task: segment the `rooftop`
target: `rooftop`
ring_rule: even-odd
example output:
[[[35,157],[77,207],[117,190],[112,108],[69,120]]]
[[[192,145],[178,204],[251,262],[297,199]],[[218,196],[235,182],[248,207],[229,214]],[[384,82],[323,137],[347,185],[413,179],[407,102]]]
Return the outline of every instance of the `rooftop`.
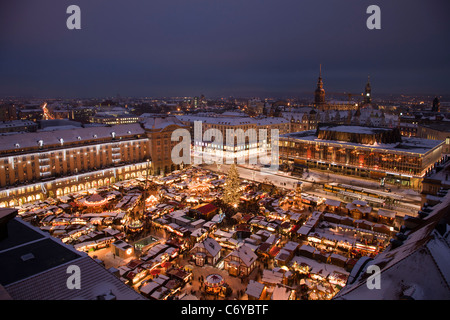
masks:
[[[48,132],[44,131],[40,132],[23,133],[5,136],[0,136],[0,151],[2,151],[29,148],[37,148],[40,142],[43,147],[54,145],[61,145],[61,143],[71,143],[75,142],[110,138],[112,140],[113,135],[117,138],[133,135],[140,135],[145,133],[144,129],[138,124],[126,124],[124,125],[117,125],[109,127],[99,127],[77,128],[59,130],[56,132]]]
[[[449,132],[450,134],[450,126],[448,122],[444,122],[438,123],[434,122],[431,124],[422,124],[419,126],[432,129],[438,131],[445,132]]]
[[[422,154],[426,154],[440,145],[444,143],[443,141],[426,139],[413,137],[408,138],[402,137],[402,142],[392,143],[363,144],[352,142],[331,140],[319,139],[316,134],[316,130],[310,130],[308,131],[297,132],[280,135],[280,138],[292,139],[312,143],[325,143],[330,145],[354,147],[366,148],[383,150],[387,150],[394,153],[395,151]],[[370,132],[359,126],[361,133],[365,133]],[[355,131],[357,133],[356,128]]]
[[[141,121],[145,129],[155,130],[161,130],[171,125],[174,125],[182,127],[184,126],[183,124],[177,117],[173,116],[150,115],[149,115],[145,117],[141,117]]]
[[[6,223],[7,237],[0,240],[0,284],[13,300],[45,300],[96,299],[103,294],[112,294],[118,299],[142,299],[142,297],[101,266],[86,254],[79,252],[72,247],[64,244],[57,239],[25,222],[19,218],[15,218]],[[72,290],[67,287],[68,274],[66,269],[71,265],[79,266],[81,275],[83,274],[81,290]],[[10,211],[12,209],[0,209],[0,213]]]

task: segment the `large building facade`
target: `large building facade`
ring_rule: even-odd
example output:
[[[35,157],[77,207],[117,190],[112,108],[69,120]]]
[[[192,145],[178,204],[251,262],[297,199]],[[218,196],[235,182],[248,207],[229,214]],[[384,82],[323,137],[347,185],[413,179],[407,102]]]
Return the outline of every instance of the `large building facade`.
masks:
[[[49,197],[60,196],[75,192],[108,185],[116,182],[150,174],[162,174],[178,169],[172,164],[170,139],[172,131],[183,126],[180,122],[174,123],[162,117],[155,117],[143,123],[110,126],[106,127],[93,127],[47,131],[0,136],[0,207],[11,207]],[[150,120],[159,124],[156,128],[149,125]]]
[[[304,168],[309,168],[379,180],[412,188],[419,189],[423,178],[427,171],[441,158],[441,154],[443,142],[439,141],[415,138],[402,138],[397,129],[364,127],[358,126],[322,125],[315,131],[306,131],[284,135],[280,137],[280,153],[282,160]]]
[[[437,140],[444,140],[445,142],[442,150],[443,154],[450,154],[450,127],[448,123],[444,122],[439,122],[431,124],[422,124],[417,126],[417,136],[423,138]]]
[[[198,157],[204,156],[206,154],[212,157],[215,156],[222,159],[233,158],[247,161],[252,158],[256,159],[260,153],[261,149],[267,150],[271,149],[272,134],[273,130],[278,130],[278,135],[290,133],[290,124],[289,120],[279,117],[269,117],[253,118],[246,116],[196,115],[183,115],[177,117],[185,126],[189,128],[191,136],[194,161]],[[216,137],[212,138],[208,137],[208,129],[214,129],[221,133],[222,141],[215,141]],[[227,136],[233,139],[233,141],[227,141]],[[243,135],[238,135],[240,131]]]
[[[189,127],[174,116],[148,115],[142,119],[142,125],[145,130],[149,143],[149,151],[152,161],[151,170],[150,174],[154,175],[158,175],[170,172],[175,170],[180,169],[180,164],[174,164],[172,160],[171,153],[173,148],[179,141],[171,141],[172,133],[178,129],[184,129],[189,130]]]
[[[0,189],[0,206],[14,206],[51,196],[60,196],[72,192],[84,190],[125,179],[126,172],[145,171],[145,168],[137,168],[136,164],[142,163],[146,166],[146,160],[150,158],[149,151],[149,141],[143,128],[139,124],[118,126],[82,128],[28,133],[5,136],[0,136]]]

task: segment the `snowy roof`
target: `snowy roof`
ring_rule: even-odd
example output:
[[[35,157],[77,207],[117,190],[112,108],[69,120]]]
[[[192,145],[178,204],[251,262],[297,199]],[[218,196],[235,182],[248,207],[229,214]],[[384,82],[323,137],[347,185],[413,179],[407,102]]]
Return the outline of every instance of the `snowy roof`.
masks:
[[[265,287],[265,285],[259,282],[253,280],[249,280],[249,282],[247,286],[246,293],[248,295],[259,299]]]
[[[220,245],[216,240],[210,237],[206,237],[202,242],[198,243],[195,244],[194,248],[196,247],[200,247],[205,248],[207,252],[211,254],[211,256],[215,257],[220,251],[222,247]]]
[[[171,125],[181,126],[181,127],[185,126],[183,124],[177,117],[173,116],[154,116],[150,117],[147,117],[143,118],[141,122],[146,129],[156,129],[161,130]]]
[[[177,117],[180,121],[187,122],[201,121],[203,123],[213,124],[228,125],[234,126],[243,125],[255,124],[255,120],[249,117],[231,117],[209,116],[187,115],[179,115],[175,117]]]
[[[147,295],[151,293],[155,290],[161,286],[159,283],[152,281],[146,284],[141,288],[140,287],[140,292],[144,293],[142,294],[147,294]]]
[[[314,253],[315,249],[314,247],[307,245],[302,245],[299,250],[302,251],[308,251],[306,252]]]
[[[361,126],[340,125],[338,126],[322,126],[321,125],[320,130],[328,131],[345,132],[349,133],[368,134],[375,134],[384,131],[390,131],[393,129],[385,128],[376,128]]]
[[[280,272],[273,270],[269,270],[265,269],[264,271],[263,269],[263,273],[261,281],[270,284],[277,284],[282,283],[282,282],[284,275],[282,272]]]
[[[265,118],[261,118],[255,119],[258,126],[268,125],[275,124],[286,124],[290,122],[287,119],[279,117],[267,117]]]
[[[293,290],[280,285],[277,285],[273,290],[273,292],[271,298],[273,300],[288,300],[291,294],[292,291]]]
[[[325,202],[326,205],[332,206],[339,207],[341,203],[341,201],[331,199],[327,199]]]
[[[37,123],[33,122],[35,121],[28,120],[11,120],[13,121],[8,121],[0,122],[0,128],[9,128],[14,127],[31,126],[37,126]]]
[[[138,124],[125,124],[123,125],[117,125],[109,127],[98,127],[80,128],[60,130],[56,132],[37,132],[23,133],[6,136],[0,136],[0,150],[10,150],[28,148],[38,148],[41,140],[43,147],[53,145],[61,145],[61,143],[68,143],[109,138],[112,139],[113,135],[117,138],[129,136],[140,135],[145,133],[144,129]]]
[[[239,257],[244,264],[248,267],[249,267],[256,261],[257,257],[257,256],[253,251],[247,244],[244,244],[230,253],[231,256],[235,256]]]
[[[395,214],[397,214],[393,211],[385,209],[380,209],[382,208],[378,209],[378,215],[384,216],[390,218],[395,218]]]
[[[300,245],[298,242],[292,241],[290,241],[286,243],[283,248],[287,250],[292,251],[296,250]]]
[[[325,143],[329,145],[335,145],[339,147],[343,146],[364,148],[386,150],[389,152],[403,152],[425,154],[433,150],[440,145],[444,143],[444,141],[427,139],[412,137],[407,138],[402,136],[402,142],[390,143],[391,144],[383,143],[375,143],[372,145],[366,145],[358,143],[330,140],[319,139],[316,135],[316,130],[310,130],[299,132],[291,133],[280,135],[280,138],[296,139],[301,141],[320,144]],[[363,129],[357,129],[362,133],[367,133]],[[357,127],[361,128],[365,127]]]

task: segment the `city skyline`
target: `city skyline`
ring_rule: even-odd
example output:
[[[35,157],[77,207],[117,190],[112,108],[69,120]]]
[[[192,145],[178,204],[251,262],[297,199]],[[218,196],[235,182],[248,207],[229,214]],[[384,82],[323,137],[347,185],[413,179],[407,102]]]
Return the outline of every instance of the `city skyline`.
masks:
[[[0,215],[0,300],[128,300],[167,301],[157,308],[170,318],[180,315],[236,316],[254,315],[271,317],[305,312],[297,304],[307,300],[450,300],[450,145],[449,36],[448,1],[364,0],[331,1],[263,0],[144,0],[118,1],[18,0],[0,4]],[[287,305],[274,305],[274,301],[292,301]],[[146,313],[126,310],[132,316]]]
[[[146,4],[135,2],[125,4],[112,1],[107,4],[78,1],[77,5],[81,8],[81,30],[67,30],[66,25],[66,9],[71,3],[64,1],[58,3],[21,1],[2,5],[1,26],[4,31],[0,36],[4,48],[0,54],[3,73],[0,77],[0,96],[54,96],[66,98],[112,96],[187,96],[203,94],[207,96],[224,96],[261,95],[277,97],[307,95],[313,92],[321,63],[325,90],[335,92],[362,92],[369,74],[374,87],[374,94],[418,94],[449,95],[446,75],[450,67],[447,57],[449,30],[443,8],[449,5],[441,1],[425,4],[398,1],[394,4],[379,0],[377,4],[381,8],[382,26],[381,30],[369,30],[366,26],[368,2],[350,1],[344,4],[283,1],[282,3],[266,1],[239,3],[235,1],[224,3],[196,1],[186,3],[178,1]]]

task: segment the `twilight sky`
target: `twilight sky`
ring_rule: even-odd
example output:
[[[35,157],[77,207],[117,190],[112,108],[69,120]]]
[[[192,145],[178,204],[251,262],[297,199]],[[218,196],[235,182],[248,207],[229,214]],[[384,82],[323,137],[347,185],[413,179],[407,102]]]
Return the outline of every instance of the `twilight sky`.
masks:
[[[370,74],[374,97],[377,93],[450,94],[450,2],[446,0],[412,1],[408,0],[150,0],[13,0],[0,2],[0,96],[32,95],[42,97],[91,97],[114,96],[119,93],[123,96],[193,96],[203,94],[208,97],[224,95],[293,96],[312,93],[315,88],[320,62],[323,70],[324,86],[327,92],[361,92]],[[381,8],[381,30],[370,30],[366,28],[367,6],[375,4]],[[81,8],[81,30],[68,30],[66,8],[74,3]]]

